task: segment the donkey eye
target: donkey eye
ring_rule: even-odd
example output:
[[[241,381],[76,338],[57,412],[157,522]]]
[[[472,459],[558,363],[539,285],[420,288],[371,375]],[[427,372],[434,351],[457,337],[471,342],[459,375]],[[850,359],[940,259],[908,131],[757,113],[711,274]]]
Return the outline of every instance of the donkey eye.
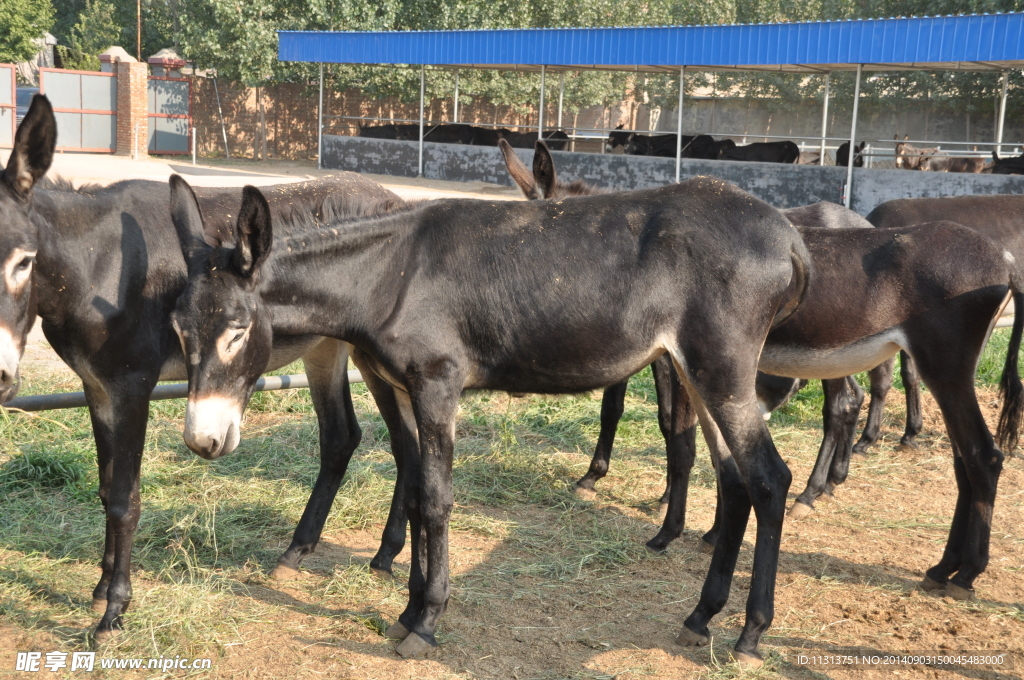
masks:
[[[233,345],[240,341],[245,337],[248,328],[243,328],[241,329],[237,329],[231,338],[229,342],[229,346]]]
[[[31,267],[34,261],[34,258],[30,256],[26,256],[21,260],[18,263],[15,268],[15,272],[21,272],[26,270]]]

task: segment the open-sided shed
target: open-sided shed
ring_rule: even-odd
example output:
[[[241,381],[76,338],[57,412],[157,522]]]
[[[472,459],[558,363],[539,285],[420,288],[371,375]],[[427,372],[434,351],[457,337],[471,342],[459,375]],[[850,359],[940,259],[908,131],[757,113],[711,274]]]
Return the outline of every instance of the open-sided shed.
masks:
[[[322,111],[323,63],[421,66],[420,133],[418,172],[423,173],[423,98],[426,66],[532,71],[547,73],[591,69],[680,74],[677,148],[674,177],[680,178],[684,79],[687,70],[718,71],[734,70],[826,74],[836,71],[856,71],[856,81],[850,139],[856,139],[860,84],[863,71],[926,70],[984,71],[1004,73],[996,143],[1002,142],[1008,69],[1024,68],[1024,14],[1020,13],[749,25],[380,32],[279,32],[279,60],[320,63]],[[851,153],[843,194],[845,205],[851,205],[853,170]],[[544,128],[542,112],[537,134]]]

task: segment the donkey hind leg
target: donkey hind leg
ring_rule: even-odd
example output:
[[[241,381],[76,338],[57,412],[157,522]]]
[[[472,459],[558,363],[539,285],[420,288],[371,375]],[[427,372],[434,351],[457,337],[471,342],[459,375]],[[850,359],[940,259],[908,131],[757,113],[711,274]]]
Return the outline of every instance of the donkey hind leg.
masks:
[[[659,427],[666,444],[667,465],[666,488],[659,502],[659,514],[664,517],[668,511],[673,481],[672,462],[675,449],[684,444],[676,439],[685,433],[685,410],[688,406],[684,406],[683,420],[677,420],[677,413],[674,407],[677,396],[682,392],[685,403],[689,401],[675,371],[670,354],[664,353],[650,365],[656,391]],[[690,465],[686,468],[687,480],[693,457],[691,452]],[[682,512],[685,512],[685,488],[683,494],[684,503]],[[696,417],[695,411],[692,418],[695,427]]]
[[[318,420],[320,452],[320,469],[304,511],[294,533],[291,544],[279,558],[270,576],[279,579],[295,578],[302,558],[314,551],[319,541],[326,520],[353,453],[361,440],[361,432],[354,412],[347,374],[349,350],[343,342],[324,340],[302,359],[309,381],[310,393]]]
[[[667,447],[668,487],[666,491],[668,498],[663,525],[658,534],[646,544],[649,549],[658,552],[666,550],[669,544],[681,535],[684,528],[689,480],[695,457],[697,415],[684,386],[674,368],[669,362],[669,381],[672,391],[671,404],[672,408],[670,434],[666,439]],[[659,412],[663,402],[659,390]]]
[[[922,374],[940,406],[954,450],[954,466],[958,488],[958,498],[945,550],[939,563],[926,572],[925,589],[946,583],[946,593],[957,599],[973,598],[973,581],[987,568],[992,517],[998,480],[1001,473],[1004,455],[996,446],[979,408],[973,388],[973,365],[962,369],[958,378],[950,378],[922,364]],[[949,362],[938,363],[948,375]]]
[[[453,365],[438,370],[436,361],[431,364],[435,378],[417,381],[413,386],[412,403],[419,429],[421,481],[418,491],[419,501],[415,508],[416,518],[422,523],[426,552],[425,583],[419,595],[420,613],[409,630],[409,634],[397,647],[397,652],[405,658],[422,656],[438,645],[435,636],[437,625],[447,606],[450,594],[448,542],[448,526],[453,505],[452,472],[455,421],[463,379]],[[415,607],[413,583],[410,578],[410,607]],[[414,509],[410,503],[410,520],[414,519]]]
[[[857,386],[856,391],[850,383],[855,381],[851,378],[821,380],[824,396],[823,415],[824,435],[812,472],[805,489],[798,497],[789,512],[789,516],[794,519],[799,519],[812,512],[814,501],[824,494],[831,495],[834,486],[831,482],[830,474],[836,463],[837,458],[844,462],[848,470],[849,454],[852,448],[860,407],[863,402],[863,391]]]
[[[710,372],[705,372],[704,384],[694,386],[691,396],[695,403],[706,440],[713,456],[718,458],[718,472],[722,504],[722,524],[699,602],[685,622],[677,641],[685,645],[702,645],[710,641],[708,623],[725,605],[751,506],[757,518],[757,533],[750,591],[747,602],[745,625],[733,653],[737,660],[752,665],[760,665],[762,659],[757,649],[760,638],[774,617],[774,592],[786,498],[792,476],[773,444],[753,395],[748,399],[737,398],[743,394],[737,386],[748,382],[737,380],[711,384]],[[753,369],[748,383],[753,386]],[[693,377],[687,377],[693,386]]]
[[[921,396],[920,379],[915,361],[906,351],[900,351],[901,376],[906,397],[907,416],[904,434],[901,438],[899,448],[903,450],[913,450],[918,448],[915,439],[923,427],[923,422],[921,406]]]
[[[156,376],[144,376],[140,379],[123,381],[135,388],[131,392],[86,382],[84,386],[97,447],[101,499],[106,515],[106,538],[101,580],[93,592],[93,609],[105,611],[95,633],[97,643],[109,639],[123,628],[123,616],[132,598],[130,574],[132,544],[140,513],[140,470],[148,417],[148,397],[156,381]]]
[[[610,457],[618,424],[624,409],[624,400],[628,385],[628,380],[605,388],[603,395],[600,420],[601,424],[599,438],[587,473],[576,482],[576,491],[581,497],[588,498],[593,497],[595,482],[606,476],[609,466]]]
[[[853,448],[853,453],[866,454],[868,448],[876,443],[880,435],[881,424],[884,413],[884,407],[888,393],[891,388],[895,364],[895,356],[869,371],[871,399],[869,405],[868,415],[864,430],[859,440]]]

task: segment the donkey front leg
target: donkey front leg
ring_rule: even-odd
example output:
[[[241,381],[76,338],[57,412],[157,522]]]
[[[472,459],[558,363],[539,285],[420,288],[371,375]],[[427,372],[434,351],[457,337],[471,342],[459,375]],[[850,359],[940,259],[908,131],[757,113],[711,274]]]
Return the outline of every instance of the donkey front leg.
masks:
[[[870,387],[871,396],[867,418],[863,433],[853,448],[853,453],[866,454],[868,448],[876,443],[880,435],[881,424],[888,393],[891,388],[895,364],[895,356],[869,371]]]
[[[413,406],[419,431],[421,468],[417,514],[422,523],[426,547],[425,582],[420,599],[421,611],[404,639],[397,648],[398,653],[406,658],[423,656],[438,645],[435,634],[438,623],[447,606],[450,594],[448,542],[448,525],[453,505],[452,468],[455,422],[462,381],[450,364],[447,370],[435,368],[441,361],[431,362],[433,371],[447,374],[444,378],[423,380],[417,375],[411,381]],[[416,606],[413,582],[410,578],[410,610]]]
[[[918,447],[915,440],[923,428],[923,420],[922,413],[920,379],[914,359],[905,351],[900,351],[901,373],[906,399],[907,415],[905,429],[899,445],[900,450],[916,450]]]
[[[814,501],[824,495],[831,496],[834,488],[830,478],[837,457],[844,461],[847,470],[861,404],[863,400],[863,391],[857,386],[855,390],[851,384],[852,378],[822,380],[824,396],[823,415],[824,435],[811,476],[805,489],[797,498],[789,513],[791,519],[803,518],[812,512]],[[845,469],[842,476],[845,481]]]
[[[132,544],[140,513],[140,470],[148,417],[149,396],[155,382],[155,376],[143,376],[136,379],[124,379],[119,385],[86,383],[84,387],[97,447],[100,489],[99,493],[106,515],[106,536],[101,578],[93,593],[93,610],[104,612],[95,632],[96,642],[103,642],[120,632],[123,627],[123,617],[132,597],[130,570]],[[129,393],[122,385],[133,385]]]
[[[618,423],[624,411],[624,401],[629,381],[623,381],[605,389],[603,394],[600,419],[601,425],[598,441],[587,473],[576,482],[576,491],[579,496],[586,499],[594,498],[595,493],[594,484],[608,473],[610,458]]]
[[[316,548],[329,512],[345,474],[352,455],[361,438],[361,432],[353,408],[347,374],[348,352],[343,343],[324,340],[302,359],[309,379],[310,393],[319,424],[320,469],[303,514],[297,526],[290,547],[278,558],[276,567],[271,572],[271,578],[282,579],[296,578],[301,560]]]
[[[666,507],[663,525],[658,534],[646,544],[649,549],[658,552],[666,550],[669,544],[681,535],[684,529],[690,473],[695,460],[697,415],[684,386],[670,363],[668,379],[672,391],[671,402],[672,408],[670,434],[666,437],[667,449],[668,481],[666,493],[669,497]],[[659,392],[659,408],[662,402]]]

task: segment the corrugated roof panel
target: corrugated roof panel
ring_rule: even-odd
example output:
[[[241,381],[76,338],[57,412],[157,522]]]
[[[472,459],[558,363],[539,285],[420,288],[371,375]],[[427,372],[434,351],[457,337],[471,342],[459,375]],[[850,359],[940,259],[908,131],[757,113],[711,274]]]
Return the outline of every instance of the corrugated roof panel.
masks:
[[[716,26],[474,30],[461,31],[357,32],[279,32],[279,60],[292,61],[366,64],[411,64],[497,66],[545,64],[554,67],[618,67],[660,70],[681,65],[697,68],[758,68],[770,70],[804,64],[810,72],[824,68],[854,68],[859,62],[867,67],[910,66],[923,63],[945,64],[954,69],[962,62],[987,62],[1000,69],[1024,65],[1024,13],[988,15],[780,24]]]

